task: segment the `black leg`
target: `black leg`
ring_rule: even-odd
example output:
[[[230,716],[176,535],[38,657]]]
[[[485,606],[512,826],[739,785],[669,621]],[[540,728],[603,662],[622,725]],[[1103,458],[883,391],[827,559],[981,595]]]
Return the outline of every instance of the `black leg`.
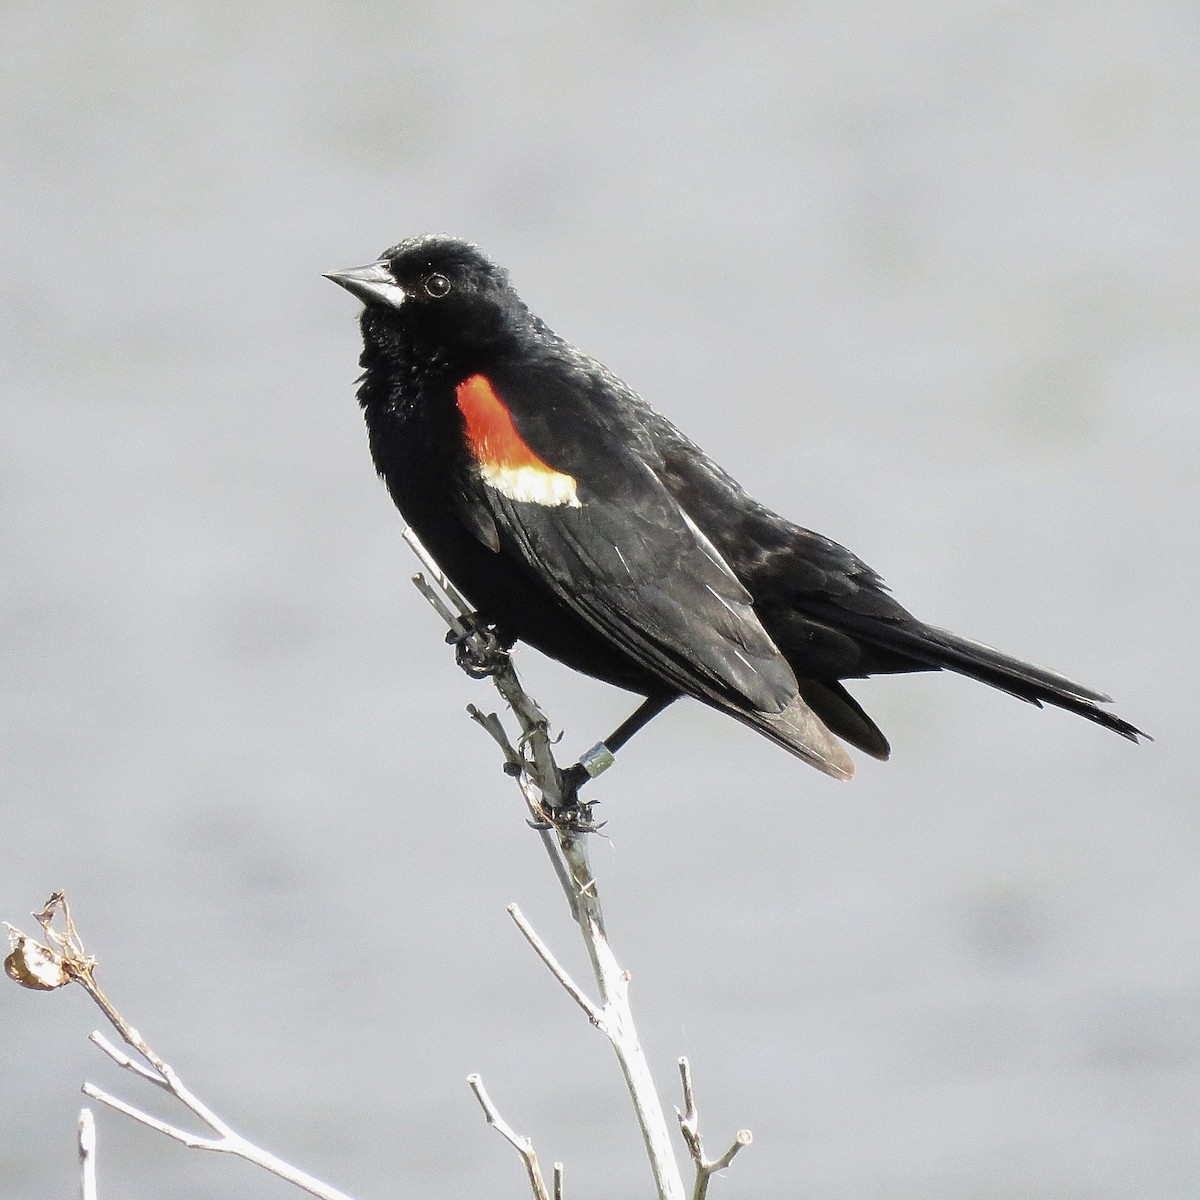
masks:
[[[677,698],[677,694],[650,696],[611,734],[604,740],[604,744],[614,754],[622,747],[640,730]]]
[[[612,756],[621,748],[641,729],[675,700],[679,694],[662,694],[649,697],[603,741],[586,753],[580,761],[563,771],[564,803],[569,807],[573,807],[579,790],[585,783],[610,765]],[[595,764],[590,771],[586,763]]]

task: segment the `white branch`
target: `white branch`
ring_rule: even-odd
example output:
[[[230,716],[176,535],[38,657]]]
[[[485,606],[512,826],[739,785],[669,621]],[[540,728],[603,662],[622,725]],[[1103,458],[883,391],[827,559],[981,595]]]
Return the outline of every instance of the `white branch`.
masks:
[[[635,1025],[629,997],[630,974],[621,968],[607,940],[597,885],[590,866],[584,834],[560,827],[558,832],[561,850],[575,885],[578,921],[591,962],[602,1002],[603,1028],[611,1043],[621,1066],[645,1143],[660,1200],[684,1200],[684,1188],[670,1136],[670,1132]]]
[[[89,1040],[120,1067],[169,1092],[171,1087],[163,1076],[132,1059],[107,1039],[98,1030],[89,1035]]]
[[[545,837],[584,940],[601,999],[598,1006],[584,995],[514,905],[508,910],[535,951],[593,1023],[605,1033],[614,1048],[635,1109],[660,1200],[685,1200],[685,1190],[671,1141],[671,1135],[633,1019],[629,998],[629,974],[621,968],[606,938],[598,890],[588,857],[585,816],[565,810],[562,774],[554,758],[546,716],[522,686],[509,658],[493,637],[492,644],[479,646],[481,662],[518,720],[521,732],[516,752],[495,716],[485,717],[476,709],[471,715],[501,747],[509,769],[519,769],[518,782],[531,811],[553,826],[555,838]],[[452,586],[411,529],[403,535],[463,619],[471,615],[465,600]],[[428,596],[428,584],[423,578],[421,589],[455,634],[472,623],[447,614],[447,605]]]
[[[89,1108],[85,1107],[80,1110],[78,1129],[78,1149],[80,1165],[80,1200],[97,1200],[96,1165],[96,1133],[93,1115]]]
[[[215,1137],[193,1134],[152,1116],[86,1082],[81,1089],[86,1095],[139,1123],[172,1139],[189,1148],[228,1154],[254,1164],[322,1200],[352,1200],[349,1196],[290,1164],[251,1142],[221,1123],[223,1131]],[[189,1092],[186,1099],[172,1086],[171,1091],[192,1110],[195,1099]]]
[[[682,1056],[678,1061],[684,1097],[684,1111],[676,1110],[681,1132],[688,1146],[696,1171],[692,1200],[705,1200],[710,1179],[714,1174],[728,1166],[739,1151],[753,1142],[752,1133],[746,1129],[739,1130],[731,1146],[715,1160],[707,1160],[700,1133],[689,1060]]]
[[[425,567],[436,584],[446,595],[462,616],[469,616],[472,610],[463,597],[445,575],[436,561],[422,543],[412,528],[406,526],[402,535],[404,539]]]
[[[520,911],[515,903],[508,906],[507,911],[523,935],[556,979],[583,1010],[593,1024],[605,1032],[604,1015],[601,1009],[591,1001],[564,969],[550,950]]]
[[[464,627],[421,573],[417,573],[412,578],[412,582],[448,625],[455,634],[460,636],[467,632]]]
[[[483,1110],[487,1123],[494,1128],[517,1150],[525,1165],[535,1200],[550,1200],[538,1160],[531,1139],[517,1134],[500,1115],[487,1093],[479,1074],[470,1074],[467,1082]],[[556,1200],[559,1200],[559,1183],[561,1175],[561,1164],[555,1164],[555,1174]]]
[[[95,1086],[89,1082],[85,1082],[81,1088],[82,1092],[89,1097],[124,1115],[193,1149],[217,1150],[220,1145],[220,1140],[190,1133],[146,1113]]]

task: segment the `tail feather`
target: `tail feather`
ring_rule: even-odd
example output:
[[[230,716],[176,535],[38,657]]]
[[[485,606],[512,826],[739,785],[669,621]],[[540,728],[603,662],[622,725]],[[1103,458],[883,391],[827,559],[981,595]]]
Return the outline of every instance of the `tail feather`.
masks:
[[[1098,705],[1112,703],[1108,695],[1086,687],[1057,673],[1013,657],[991,647],[945,630],[918,622],[898,622],[867,619],[854,631],[865,639],[907,656],[931,669],[948,669],[980,681],[1040,707],[1047,704],[1075,713],[1134,742],[1150,737],[1135,726]]]
[[[986,645],[934,627],[924,626],[921,630],[937,664],[977,679],[1039,706],[1047,704],[1075,713],[1136,743],[1149,736],[1132,724],[1099,706],[1111,702],[1110,696],[1083,686],[1057,673],[1012,657]]]
[[[848,780],[854,775],[854,762],[840,742],[799,694],[780,713],[767,713],[730,707],[724,710],[816,768],[837,779]]]
[[[949,670],[977,680],[1037,706],[1050,705],[1074,713],[1136,743],[1141,739],[1152,740],[1144,731],[1100,706],[1111,702],[1110,697],[1059,674],[1011,656],[986,645],[910,618],[900,620],[838,610],[834,621],[809,609],[806,620],[827,623],[831,629],[888,654],[891,670]],[[825,773],[839,779],[850,779],[855,766],[839,738],[877,759],[887,759],[891,749],[881,730],[837,680],[799,677],[799,694],[778,714],[717,704],[725,711]]]
[[[890,746],[883,733],[857,702],[839,682],[802,679],[798,681],[801,696],[833,733],[874,758],[885,761],[890,757]]]

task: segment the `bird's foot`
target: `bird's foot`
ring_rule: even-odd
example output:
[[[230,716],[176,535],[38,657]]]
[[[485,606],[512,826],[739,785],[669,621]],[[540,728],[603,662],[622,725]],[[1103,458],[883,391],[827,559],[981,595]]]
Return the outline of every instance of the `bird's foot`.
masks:
[[[465,632],[448,631],[446,641],[455,647],[456,662],[460,668],[472,678],[483,679],[495,674],[504,665],[507,655],[494,627],[486,623],[477,612],[458,618]]]
[[[590,771],[585,760],[574,764],[560,773],[562,805],[550,811],[550,818],[559,830],[580,833],[597,832],[606,823],[594,821],[592,813],[597,801],[587,802],[580,799],[579,790],[598,772]]]
[[[554,808],[541,804],[538,818],[529,822],[531,827],[538,830],[551,829],[557,832],[573,834],[596,833],[604,827],[607,822],[594,820],[593,811],[599,800]]]
[[[583,766],[577,763],[561,772],[561,802],[557,807],[544,803],[538,804],[534,819],[528,822],[536,830],[555,830],[559,832],[580,833],[597,832],[606,822],[595,822],[592,815],[593,810],[598,801],[586,802],[580,800],[578,793],[581,786],[591,777]]]

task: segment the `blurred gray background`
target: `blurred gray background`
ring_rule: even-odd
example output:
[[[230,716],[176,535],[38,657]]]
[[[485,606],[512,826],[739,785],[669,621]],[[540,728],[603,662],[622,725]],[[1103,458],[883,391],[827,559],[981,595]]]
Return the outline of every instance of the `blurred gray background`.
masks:
[[[51,5],[5,4],[0,35],[0,370],[1,917],[20,922],[55,886],[68,888],[110,994],[197,1090],[259,1141],[357,1196],[524,1197],[519,1161],[483,1123],[463,1079],[480,1070],[507,1118],[567,1167],[572,1198],[648,1195],[640,1144],[609,1052],[511,929],[503,906],[516,899],[570,964],[584,970],[559,894],[493,747],[462,713],[493,694],[455,671],[437,621],[412,588],[400,522],[372,473],[354,397],[358,306],[319,272],[365,262],[402,235],[443,229],[474,240],[506,265],[535,312],[625,376],[771,505],[855,548],[921,616],[1105,687],[1159,741],[1139,749],[1082,722],[946,676],[876,681],[855,689],[894,741],[894,758],[839,786],[699,705],[680,704],[638,739],[601,785],[608,839],[596,845],[616,944],[631,968],[645,1042],[671,1101],[678,1053],[690,1054],[713,1147],[745,1124],[757,1140],[715,1190],[729,1199],[1182,1200],[1200,1195],[1200,872],[1194,733],[1197,559],[1198,8],[1190,0],[1078,3],[537,4],[296,3]],[[74,1194],[73,1127],[84,1076],[154,1104],[84,1042],[99,1018],[80,992],[38,995],[0,986],[0,1194],[9,1200]],[[128,1198],[293,1195],[246,1165],[194,1155],[117,1117],[100,1116],[103,1190]],[[630,699],[528,653],[519,662],[576,754],[625,714]]]

